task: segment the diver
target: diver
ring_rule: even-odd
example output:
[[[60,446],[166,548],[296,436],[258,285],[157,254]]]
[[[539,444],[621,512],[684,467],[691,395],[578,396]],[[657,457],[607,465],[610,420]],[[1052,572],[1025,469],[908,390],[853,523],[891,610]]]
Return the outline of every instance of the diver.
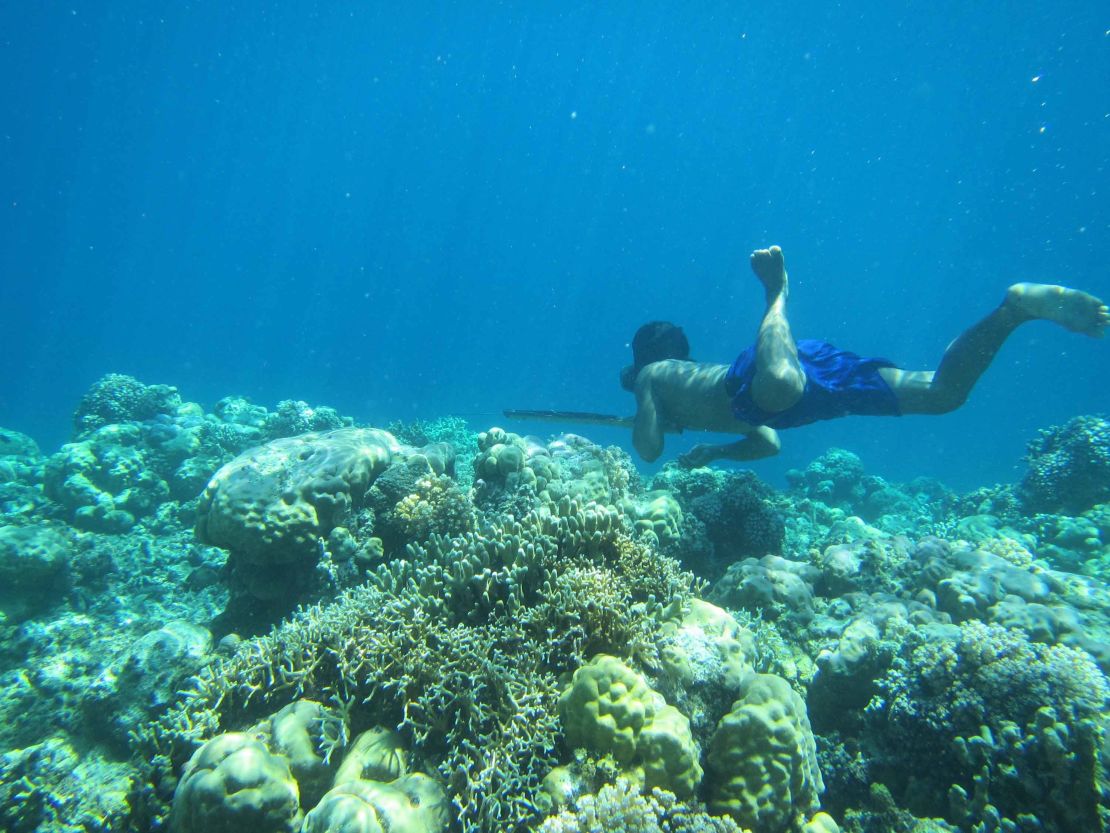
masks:
[[[662,453],[664,432],[686,429],[745,435],[743,439],[726,444],[699,444],[678,459],[681,465],[694,468],[721,459],[744,461],[776,455],[781,445],[776,431],[848,415],[946,414],[961,406],[1008,336],[1023,322],[1046,319],[1074,332],[1100,338],[1110,323],[1110,310],[1096,297],[1080,291],[1056,285],[1021,283],[1010,286],[1001,305],[949,344],[936,370],[904,371],[885,359],[859,356],[818,340],[794,340],[786,313],[789,285],[782,250],[775,246],[752,253],[750,266],[765,288],[766,306],[755,344],[742,352],[731,365],[697,363],[690,359],[689,343],[680,328],[668,322],[648,322],[637,331],[632,343],[634,363],[621,371],[621,386],[636,395],[637,410],[633,422],[633,444],[640,456],[650,463]]]

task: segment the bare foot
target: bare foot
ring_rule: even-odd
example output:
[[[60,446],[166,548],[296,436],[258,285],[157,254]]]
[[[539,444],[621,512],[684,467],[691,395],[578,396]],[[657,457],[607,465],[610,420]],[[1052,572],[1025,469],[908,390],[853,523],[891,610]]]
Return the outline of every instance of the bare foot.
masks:
[[[1006,304],[1030,318],[1043,319],[1056,323],[1071,331],[1094,337],[1102,337],[1110,323],[1110,309],[1099,299],[1084,292],[1057,285],[1022,283],[1011,286],[1007,291]]]
[[[781,248],[777,246],[773,246],[768,249],[755,250],[751,255],[750,261],[752,270],[765,287],[768,303],[780,294],[785,295],[788,290],[788,284],[783,255]]]

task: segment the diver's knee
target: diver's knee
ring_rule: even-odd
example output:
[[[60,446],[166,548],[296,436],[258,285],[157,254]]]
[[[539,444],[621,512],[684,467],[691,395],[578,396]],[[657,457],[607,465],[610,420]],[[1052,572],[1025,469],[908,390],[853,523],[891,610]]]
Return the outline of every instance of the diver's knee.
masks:
[[[921,412],[933,415],[941,415],[953,412],[963,406],[967,399],[967,393],[943,390],[934,390],[921,404]]]
[[[799,401],[804,391],[805,379],[801,372],[792,370],[778,374],[757,374],[752,384],[751,398],[759,408],[768,413],[777,413],[787,410]]]

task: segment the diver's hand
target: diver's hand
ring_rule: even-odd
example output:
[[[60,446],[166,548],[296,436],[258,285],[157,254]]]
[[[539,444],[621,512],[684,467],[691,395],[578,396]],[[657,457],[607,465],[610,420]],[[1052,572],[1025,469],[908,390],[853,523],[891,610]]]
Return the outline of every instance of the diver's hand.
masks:
[[[702,467],[707,465],[718,457],[716,446],[709,444],[697,444],[688,452],[679,456],[678,461],[679,465],[689,469]]]

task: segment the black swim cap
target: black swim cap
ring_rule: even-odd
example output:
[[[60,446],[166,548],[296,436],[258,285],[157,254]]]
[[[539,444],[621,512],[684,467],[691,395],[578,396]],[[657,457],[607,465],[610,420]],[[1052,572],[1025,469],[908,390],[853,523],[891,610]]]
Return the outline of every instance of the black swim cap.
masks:
[[[661,321],[654,321],[641,326],[637,331],[632,341],[633,365],[624,368],[621,373],[621,385],[628,390],[632,390],[639,371],[649,364],[666,359],[689,360],[690,349],[688,340],[681,328],[669,322]]]

